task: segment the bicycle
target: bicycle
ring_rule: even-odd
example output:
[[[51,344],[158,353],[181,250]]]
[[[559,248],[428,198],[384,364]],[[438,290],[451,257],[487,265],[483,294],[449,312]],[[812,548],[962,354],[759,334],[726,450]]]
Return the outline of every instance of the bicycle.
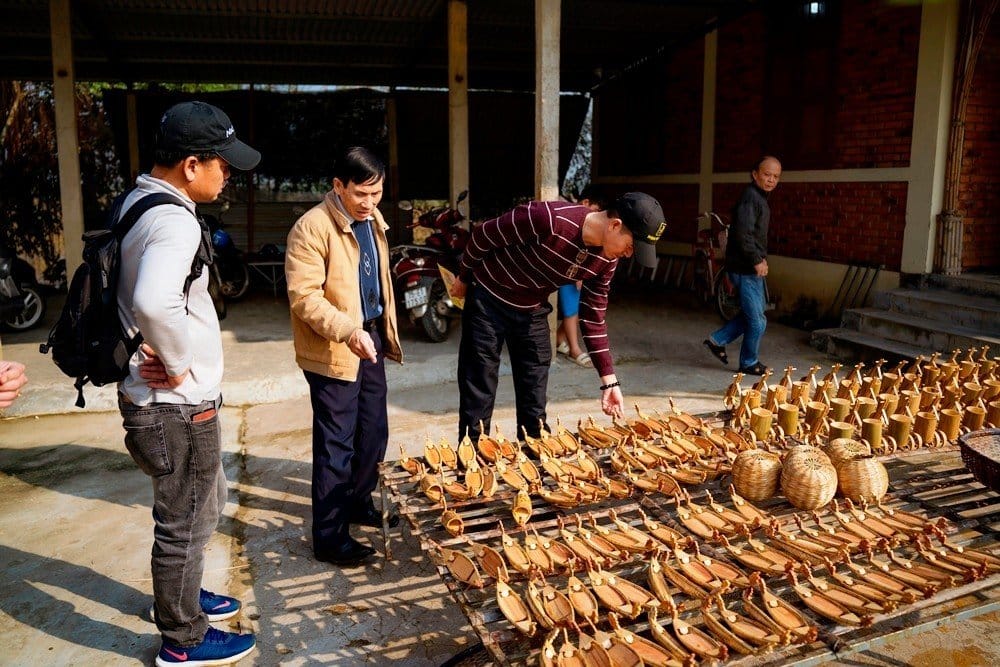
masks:
[[[728,239],[729,226],[715,212],[707,211],[700,214],[697,219],[698,229],[696,240],[692,247],[693,259],[693,280],[695,293],[703,304],[713,303],[717,312],[723,320],[728,321],[736,317],[741,311],[738,291],[724,270],[723,260]]]

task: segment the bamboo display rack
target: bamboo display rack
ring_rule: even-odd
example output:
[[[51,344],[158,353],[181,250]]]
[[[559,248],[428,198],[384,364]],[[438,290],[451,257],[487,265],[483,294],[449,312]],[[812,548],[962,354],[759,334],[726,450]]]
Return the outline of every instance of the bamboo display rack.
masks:
[[[862,628],[838,625],[805,609],[784,579],[765,577],[770,591],[792,603],[820,629],[817,639],[809,644],[784,646],[768,654],[744,656],[733,655],[723,664],[741,667],[779,662],[802,667],[844,657],[928,629],[1000,609],[1000,573],[973,582],[939,591],[930,598],[899,606],[894,612],[876,615],[872,625]],[[1000,553],[1000,495],[977,483],[963,465],[957,449],[929,451],[925,450],[884,457],[891,479],[886,506],[935,518],[944,516],[951,524],[948,540],[957,545],[976,548],[995,555]],[[383,507],[394,505],[406,520],[429,558],[435,552],[434,543],[471,554],[466,538],[500,549],[499,520],[510,536],[520,539],[525,532],[513,523],[509,507],[514,494],[505,486],[493,498],[448,503],[448,508],[460,514],[466,528],[463,537],[453,537],[440,525],[441,504],[433,504],[421,494],[416,482],[392,460],[380,464]],[[454,579],[444,565],[437,565],[438,573],[483,645],[482,658],[501,665],[537,665],[541,639],[521,636],[499,611],[491,578],[483,589],[470,588]],[[544,535],[557,538],[557,517],[563,517],[567,524],[575,525],[573,514],[591,514],[604,524],[613,508],[620,519],[641,528],[640,510],[656,521],[688,535],[678,521],[672,499],[662,495],[642,493],[621,501],[611,498],[572,510],[559,509],[533,497],[534,513],[529,525]],[[723,505],[730,505],[727,489],[730,476],[688,490],[695,501],[704,503],[706,489]],[[636,561],[606,568],[620,578],[645,584],[645,564]],[[781,496],[755,504],[780,520],[789,519],[796,511]],[[736,562],[722,548],[702,543],[701,553],[731,563]],[[637,634],[649,628],[644,614],[632,621],[622,618],[622,626]],[[701,625],[695,603],[680,604],[682,618]],[[728,411],[696,415],[720,427],[728,417]],[[387,525],[382,528],[387,559],[392,557]],[[590,449],[604,469],[609,470],[607,450],[599,455]],[[523,590],[525,578],[512,572],[512,582]],[[550,577],[561,589],[566,575]]]

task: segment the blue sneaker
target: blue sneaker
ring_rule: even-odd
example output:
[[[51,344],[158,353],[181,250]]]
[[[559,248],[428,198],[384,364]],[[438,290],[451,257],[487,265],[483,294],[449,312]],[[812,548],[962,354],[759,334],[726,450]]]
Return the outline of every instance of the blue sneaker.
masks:
[[[199,597],[201,609],[205,612],[210,622],[216,622],[228,619],[238,614],[241,608],[240,601],[232,597],[216,594],[201,588]]]
[[[209,622],[216,622],[229,619],[239,613],[241,606],[240,601],[232,597],[216,594],[201,588],[199,596],[200,605],[202,610],[207,616]],[[155,622],[155,604],[150,607],[149,614],[149,618]]]
[[[246,656],[254,650],[256,641],[254,634],[238,634],[225,632],[209,627],[201,643],[191,647],[182,647],[163,642],[155,661],[156,667],[168,667],[176,665],[184,665],[192,667],[206,667],[232,664]]]

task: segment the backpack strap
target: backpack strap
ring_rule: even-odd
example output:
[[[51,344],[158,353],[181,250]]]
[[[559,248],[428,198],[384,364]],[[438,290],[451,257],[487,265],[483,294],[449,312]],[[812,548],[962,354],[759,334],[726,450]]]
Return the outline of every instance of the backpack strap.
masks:
[[[120,218],[112,222],[111,228],[120,242],[124,239],[125,235],[132,229],[140,217],[150,209],[160,205],[171,204],[187,209],[185,203],[177,197],[167,193],[156,193],[139,198]]]

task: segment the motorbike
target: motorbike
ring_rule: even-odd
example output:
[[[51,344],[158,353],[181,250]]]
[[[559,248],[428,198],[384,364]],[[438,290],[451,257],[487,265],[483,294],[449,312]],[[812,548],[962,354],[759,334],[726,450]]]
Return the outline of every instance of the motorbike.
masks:
[[[390,264],[398,303],[408,314],[411,322],[419,326],[431,342],[444,342],[448,337],[451,320],[459,316],[461,311],[453,303],[439,269],[443,267],[454,274],[458,273],[459,260],[470,238],[470,231],[459,225],[466,219],[457,206],[468,196],[468,191],[463,191],[453,205],[431,209],[420,216],[409,228],[421,227],[432,231],[423,245],[408,244],[395,246],[390,249]],[[413,210],[411,202],[403,201],[399,205],[402,210]]]
[[[227,201],[222,203],[218,217],[207,213],[203,217],[210,230],[215,259],[212,270],[221,296],[225,299],[233,301],[240,299],[247,293],[250,283],[249,268],[242,251],[236,247],[230,235],[225,229],[222,217],[230,208],[230,203]]]
[[[29,329],[39,324],[45,316],[46,302],[37,282],[36,275],[32,266],[5,247],[0,247],[0,325],[9,330],[20,331]]]

